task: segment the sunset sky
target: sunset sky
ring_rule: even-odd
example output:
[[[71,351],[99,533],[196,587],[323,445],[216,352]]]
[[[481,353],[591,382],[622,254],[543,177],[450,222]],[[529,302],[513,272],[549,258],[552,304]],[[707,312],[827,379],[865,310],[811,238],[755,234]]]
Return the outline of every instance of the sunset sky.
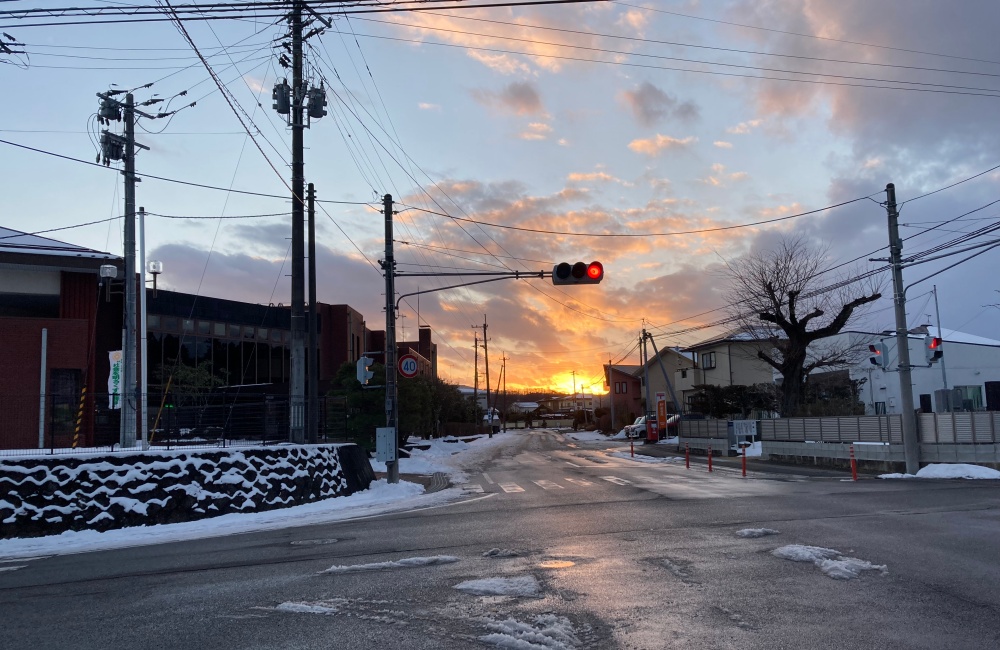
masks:
[[[719,333],[703,326],[722,318],[725,261],[767,246],[782,234],[799,234],[828,249],[830,267],[851,259],[888,256],[884,185],[896,184],[905,254],[932,248],[965,232],[1000,221],[1000,153],[1000,38],[1000,4],[993,0],[917,3],[907,0],[741,0],[713,2],[638,1],[334,16],[334,28],[309,40],[307,54],[312,82],[328,87],[329,114],[306,131],[306,178],[325,202],[317,222],[320,301],[349,304],[365,314],[370,329],[383,329],[381,195],[391,193],[398,203],[396,250],[400,271],[547,270],[560,261],[603,261],[606,279],[599,286],[555,287],[548,280],[512,280],[421,296],[419,321],[434,328],[443,379],[473,383],[473,326],[489,321],[492,381],[506,353],[509,388],[536,387],[571,390],[575,370],[577,388],[603,392],[602,363],[638,363],[635,343],[644,325],[662,346],[686,346]],[[270,19],[187,23],[191,37],[231,93],[231,107],[176,28],[169,23],[24,27],[7,17],[0,24],[29,53],[0,68],[6,99],[0,107],[0,140],[93,162],[97,91],[134,87],[137,100],[189,91],[170,108],[198,101],[169,119],[142,121],[136,139],[151,148],[137,156],[139,174],[288,197],[290,133],[270,106],[282,28]],[[165,264],[160,287],[265,304],[289,302],[290,201],[146,179],[137,188],[137,203],[147,209],[147,256]],[[0,225],[47,236],[121,255],[122,179],[116,172],[5,144],[0,147]],[[999,252],[994,249],[908,290],[910,326],[935,318],[931,286],[937,284],[943,327],[1000,339]],[[892,306],[885,297],[858,326],[880,330],[892,326]],[[454,278],[399,278],[400,294],[456,282]],[[405,301],[398,338],[416,338],[417,300]],[[955,256],[905,270],[909,284],[964,258]],[[841,207],[749,227],[733,228],[850,202]],[[3,11],[49,4],[25,1],[0,4]]]

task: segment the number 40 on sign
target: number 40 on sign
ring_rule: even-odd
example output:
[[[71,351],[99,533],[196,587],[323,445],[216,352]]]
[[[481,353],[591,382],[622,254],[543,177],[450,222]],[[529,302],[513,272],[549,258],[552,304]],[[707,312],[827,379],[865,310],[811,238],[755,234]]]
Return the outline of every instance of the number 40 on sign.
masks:
[[[399,357],[398,369],[401,376],[405,378],[412,378],[416,376],[418,372],[418,362],[416,356],[409,354]]]

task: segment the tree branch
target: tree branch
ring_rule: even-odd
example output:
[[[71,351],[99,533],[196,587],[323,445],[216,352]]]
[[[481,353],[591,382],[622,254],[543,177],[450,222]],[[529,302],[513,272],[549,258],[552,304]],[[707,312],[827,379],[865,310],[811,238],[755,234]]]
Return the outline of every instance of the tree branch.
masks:
[[[837,334],[845,326],[849,319],[855,308],[877,300],[881,297],[881,293],[875,293],[869,296],[863,296],[845,304],[835,318],[826,326],[812,331],[807,334],[807,339],[809,342]]]

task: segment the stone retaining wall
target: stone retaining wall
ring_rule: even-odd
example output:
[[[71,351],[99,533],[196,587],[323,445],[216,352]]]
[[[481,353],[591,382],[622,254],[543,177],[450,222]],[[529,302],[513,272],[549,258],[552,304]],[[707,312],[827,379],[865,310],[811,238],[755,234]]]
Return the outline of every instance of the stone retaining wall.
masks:
[[[95,456],[45,456],[0,459],[0,538],[27,537],[57,534],[67,530],[99,530],[196,520],[233,512],[256,512],[297,505],[365,490],[375,477],[365,452],[355,444],[338,445],[282,446],[217,450],[184,450],[120,453]]]

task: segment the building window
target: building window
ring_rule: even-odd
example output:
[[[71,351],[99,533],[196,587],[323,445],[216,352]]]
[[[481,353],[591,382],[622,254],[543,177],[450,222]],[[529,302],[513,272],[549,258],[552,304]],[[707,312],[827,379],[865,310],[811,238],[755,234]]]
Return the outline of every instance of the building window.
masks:
[[[716,352],[705,352],[700,355],[702,369],[712,369],[716,367]]]
[[[159,328],[160,324],[160,316],[156,314],[148,314],[147,319],[147,324],[149,328]]]
[[[874,402],[874,411],[876,415],[882,415],[887,413],[886,408],[886,404],[883,400],[882,402]]]
[[[210,334],[210,329],[211,323],[204,321],[197,321],[197,333],[202,335],[206,335]]]
[[[238,325],[229,325],[228,327],[229,333],[229,337],[234,338],[241,338],[241,327]]]
[[[965,411],[976,411],[983,410],[983,405],[982,386],[976,385],[967,385],[963,386],[955,386],[955,390],[961,394],[961,401],[957,404],[953,404],[953,409]]]
[[[182,328],[185,333],[194,331],[194,321],[189,319],[184,319],[182,322]]]
[[[244,326],[243,331],[243,335],[245,339],[255,339],[256,329],[252,326]]]
[[[224,337],[226,333],[226,327],[225,323],[214,322],[216,323],[212,323],[212,332],[213,336],[220,337]]]
[[[687,369],[682,369],[681,372],[681,378],[686,379],[687,377]]]

